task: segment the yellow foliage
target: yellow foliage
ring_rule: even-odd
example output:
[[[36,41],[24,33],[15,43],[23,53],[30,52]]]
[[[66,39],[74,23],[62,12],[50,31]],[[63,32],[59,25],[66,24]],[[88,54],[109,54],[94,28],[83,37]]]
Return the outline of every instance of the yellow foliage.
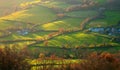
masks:
[[[21,3],[20,6],[21,8],[25,8],[31,5],[40,3],[41,1],[42,0],[37,0],[35,1],[28,2],[24,3]]]

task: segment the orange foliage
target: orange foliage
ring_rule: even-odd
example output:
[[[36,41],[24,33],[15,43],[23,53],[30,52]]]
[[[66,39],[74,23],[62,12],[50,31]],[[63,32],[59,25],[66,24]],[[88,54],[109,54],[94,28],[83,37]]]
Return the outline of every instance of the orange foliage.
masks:
[[[21,54],[18,49],[14,48],[16,47],[12,48],[7,48],[9,47],[2,49],[0,49],[0,70],[29,70],[31,68],[28,62],[24,60],[27,58],[24,53]]]

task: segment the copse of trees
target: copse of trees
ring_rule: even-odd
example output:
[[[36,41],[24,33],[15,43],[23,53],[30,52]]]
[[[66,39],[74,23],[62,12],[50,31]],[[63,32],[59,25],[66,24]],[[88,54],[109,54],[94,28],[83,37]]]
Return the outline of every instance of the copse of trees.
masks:
[[[66,12],[74,11],[78,10],[82,10],[94,8],[95,4],[97,7],[98,3],[97,2],[90,0],[83,0],[80,4],[74,5],[73,5],[65,9]]]
[[[112,10],[119,10],[120,9],[119,5],[120,7],[120,0],[107,0],[107,4],[105,4],[105,7]]]
[[[88,60],[81,63],[79,68],[81,69],[79,70],[120,70],[120,54],[119,53],[115,54],[111,54],[107,52],[99,53],[94,52],[93,54],[92,52],[92,54],[88,56],[89,57],[85,59]]]
[[[0,49],[0,70],[30,70],[31,66],[30,65],[26,59],[29,57],[26,56],[26,52],[25,51],[21,51],[19,50],[15,47],[7,47],[9,46],[5,47],[4,49]]]

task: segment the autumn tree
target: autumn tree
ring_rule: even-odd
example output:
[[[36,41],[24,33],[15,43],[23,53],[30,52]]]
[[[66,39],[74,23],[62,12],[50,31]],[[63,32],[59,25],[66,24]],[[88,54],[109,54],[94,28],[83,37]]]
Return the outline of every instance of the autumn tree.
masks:
[[[26,61],[27,58],[25,54],[26,53],[22,53],[21,55],[20,50],[18,50],[18,49],[14,47],[10,48],[7,46],[6,48],[2,49],[0,49],[0,70],[30,70],[31,67],[27,60]]]
[[[49,42],[47,40],[45,41],[44,42],[44,46],[48,46]]]

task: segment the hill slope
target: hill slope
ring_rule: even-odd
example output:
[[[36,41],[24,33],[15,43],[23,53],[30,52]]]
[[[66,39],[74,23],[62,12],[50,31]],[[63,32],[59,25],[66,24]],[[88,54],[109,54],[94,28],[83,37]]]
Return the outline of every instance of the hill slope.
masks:
[[[116,30],[118,30],[118,31],[114,31],[111,29],[107,30],[109,31],[104,30],[108,28],[116,28],[116,26],[119,22],[120,21],[119,18],[120,17],[119,12],[120,12],[116,7],[114,10],[113,6],[111,9],[107,4],[110,3],[105,0],[61,0],[51,0],[41,1],[37,2],[33,0],[21,0],[16,2],[16,0],[14,1],[17,5],[21,5],[20,4],[23,3],[22,5],[27,4],[28,4],[28,7],[25,8],[14,12],[13,13],[0,18],[0,40],[9,40],[13,41],[17,39],[17,40],[21,40],[25,39],[27,40],[31,39],[39,41],[39,40],[43,40],[44,41],[34,45],[43,46],[47,46],[43,44],[46,42],[46,38],[50,35],[55,33],[53,32],[60,33],[58,32],[62,32],[64,33],[56,37],[51,38],[53,39],[47,40],[48,44],[48,46],[60,46],[58,47],[66,46],[73,47],[77,46],[81,46],[85,45],[86,47],[95,45],[106,44],[111,44],[114,46],[119,45],[119,39],[116,43],[114,40],[113,42],[114,38],[119,38],[119,32],[120,27],[118,25]],[[97,32],[89,30],[93,28],[97,28],[96,31]],[[0,5],[4,7],[7,6],[8,8],[9,4],[8,5],[8,6],[3,4],[4,5]],[[71,33],[64,32],[65,31],[71,31]],[[99,31],[99,28],[104,29],[101,31]],[[113,33],[113,34],[113,35],[109,35],[109,33]],[[118,36],[114,35],[114,34],[115,32],[117,35]],[[12,0],[10,4],[12,4],[13,1]]]

